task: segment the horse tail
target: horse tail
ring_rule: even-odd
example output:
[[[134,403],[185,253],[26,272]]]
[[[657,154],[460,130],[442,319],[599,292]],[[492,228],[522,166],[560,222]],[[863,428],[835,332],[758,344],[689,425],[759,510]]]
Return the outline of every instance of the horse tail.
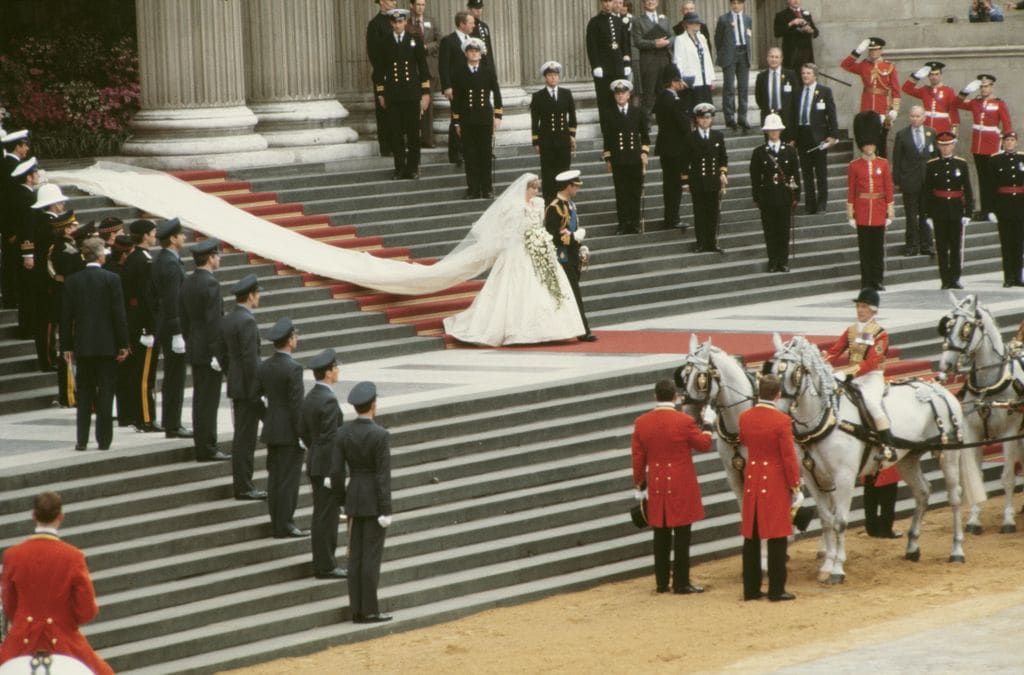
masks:
[[[984,485],[977,454],[971,450],[966,449],[958,451],[958,458],[963,496],[968,505],[979,505],[987,501],[987,494]]]

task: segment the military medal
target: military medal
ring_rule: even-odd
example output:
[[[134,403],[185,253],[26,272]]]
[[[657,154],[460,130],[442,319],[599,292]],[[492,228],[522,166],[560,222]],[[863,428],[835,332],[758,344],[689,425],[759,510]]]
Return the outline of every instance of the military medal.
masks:
[[[410,41],[410,45],[411,47],[415,47],[416,45],[416,43],[414,39]]]
[[[618,42],[613,40],[611,44],[611,48],[614,50],[618,50],[619,49],[619,45]]]

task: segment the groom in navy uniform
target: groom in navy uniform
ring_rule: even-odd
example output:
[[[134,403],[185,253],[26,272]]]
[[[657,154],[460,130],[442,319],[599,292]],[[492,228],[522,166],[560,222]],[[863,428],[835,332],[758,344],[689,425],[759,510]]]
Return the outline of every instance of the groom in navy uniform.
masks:
[[[596,341],[597,337],[592,334],[585,314],[579,285],[580,275],[580,247],[586,233],[584,228],[579,227],[576,206],[573,199],[582,183],[580,170],[570,170],[558,174],[555,178],[558,191],[555,199],[550,202],[545,211],[545,227],[553,238],[558,262],[562,265],[574,294],[585,330],[585,334],[577,338],[581,341],[588,342]]]

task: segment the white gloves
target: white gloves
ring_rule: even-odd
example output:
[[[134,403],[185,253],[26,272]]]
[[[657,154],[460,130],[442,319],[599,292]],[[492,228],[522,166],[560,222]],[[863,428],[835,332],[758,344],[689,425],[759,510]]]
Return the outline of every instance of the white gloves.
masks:
[[[147,348],[151,348],[154,346],[155,342],[154,336],[150,334],[142,334],[139,339],[140,344]]]
[[[642,501],[648,499],[648,493],[646,489],[642,490],[634,490],[633,493],[634,499],[637,501]]]
[[[890,121],[895,121],[899,113],[895,110],[890,110],[888,113],[888,117]]]
[[[927,76],[931,71],[931,67],[926,65],[921,67],[912,74],[912,79],[918,80]]]
[[[627,79],[628,78],[632,75],[632,70],[630,66],[626,66],[625,68],[624,66],[624,75]]]
[[[328,476],[323,478],[323,487],[327,489],[331,489],[332,487],[332,483],[331,478]]]
[[[798,509],[803,503],[805,499],[802,490],[798,490],[792,494],[791,509]]]
[[[184,338],[181,334],[177,334],[172,337],[171,348],[173,353],[178,354],[184,354],[186,350]]]
[[[926,220],[925,218],[925,223],[928,227],[930,229],[934,230],[934,222],[932,218],[927,218]]]
[[[855,229],[857,226],[856,220],[852,218],[848,220],[848,224],[850,227]]]
[[[582,243],[586,236],[586,230],[582,227],[578,227],[576,231],[573,233],[573,237],[577,243]]]
[[[998,223],[999,222],[998,218],[994,212],[989,212],[987,215],[987,220],[990,222],[994,223]]]
[[[885,221],[885,226],[887,227],[891,226],[892,222],[892,219],[888,218]]]
[[[715,409],[709,405],[704,408],[702,415],[702,422],[707,425],[712,425],[715,423],[717,416]]]
[[[934,373],[935,378],[938,382],[942,383],[946,382],[948,377],[946,373],[942,371],[939,371]]]
[[[210,363],[210,368],[217,372],[221,372],[222,369],[217,358],[212,356]]]
[[[592,70],[593,77],[598,79],[603,78],[603,68],[601,67],[597,67]]]
[[[387,528],[392,522],[392,515],[380,515],[377,520],[379,524],[382,528]]]
[[[844,371],[835,371],[833,374],[835,379],[839,382],[843,383],[847,382],[849,378],[849,374]]]
[[[858,56],[864,53],[867,49],[870,43],[870,39],[863,39],[857,46],[854,51]]]
[[[961,90],[961,94],[968,95],[973,94],[979,90],[981,85],[981,80],[975,79],[969,83]]]
[[[965,216],[961,218],[961,222],[962,226],[967,227],[970,222],[971,222],[971,218],[967,216]]]

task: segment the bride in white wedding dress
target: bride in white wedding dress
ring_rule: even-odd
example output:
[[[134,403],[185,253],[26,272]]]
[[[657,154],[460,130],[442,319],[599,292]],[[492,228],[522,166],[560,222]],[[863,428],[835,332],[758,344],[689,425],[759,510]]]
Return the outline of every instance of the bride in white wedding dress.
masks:
[[[541,183],[536,175],[527,172],[513,183],[472,229],[470,245],[478,246],[482,244],[496,252],[496,258],[484,286],[468,309],[444,320],[445,331],[462,342],[492,346],[540,343],[573,339],[586,332],[567,277],[556,259],[554,244],[544,225],[544,202],[538,195]]]

